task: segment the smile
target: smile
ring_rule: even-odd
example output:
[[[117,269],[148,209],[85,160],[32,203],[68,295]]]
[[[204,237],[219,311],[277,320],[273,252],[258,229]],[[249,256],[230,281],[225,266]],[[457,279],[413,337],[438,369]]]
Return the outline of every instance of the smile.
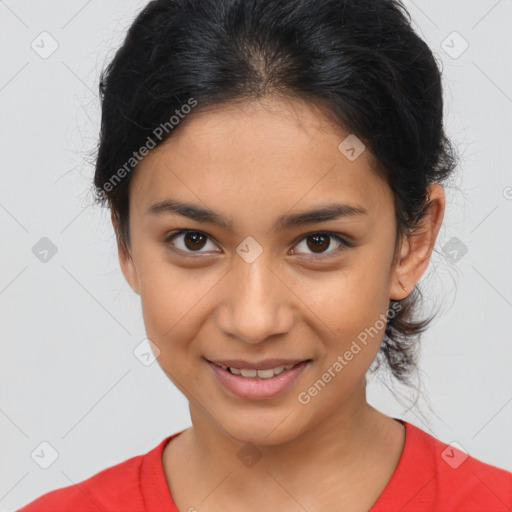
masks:
[[[306,369],[311,365],[312,361],[308,360],[298,361],[285,365],[280,365],[261,369],[240,367],[216,363],[205,360],[215,376],[217,381],[221,386],[223,390],[228,391],[231,395],[248,400],[260,400],[273,398],[283,393],[290,388],[299,378]]]
[[[269,379],[282,373],[283,371],[288,370],[294,367],[294,364],[283,366],[278,366],[274,368],[260,370],[243,368],[229,367],[222,365],[217,365],[225,370],[226,370],[235,375],[240,375],[246,378],[252,378]]]

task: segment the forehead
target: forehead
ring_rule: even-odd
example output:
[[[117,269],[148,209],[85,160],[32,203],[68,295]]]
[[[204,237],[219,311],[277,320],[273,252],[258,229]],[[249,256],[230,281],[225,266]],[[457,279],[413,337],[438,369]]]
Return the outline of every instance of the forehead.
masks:
[[[302,207],[323,201],[355,203],[370,210],[389,207],[392,196],[388,185],[374,171],[376,160],[367,147],[355,160],[349,159],[339,147],[351,134],[336,126],[316,107],[299,100],[268,98],[250,103],[227,104],[191,113],[167,141],[149,152],[139,165],[130,188],[130,203],[141,213],[154,203],[165,200],[167,196],[207,204],[210,208],[234,214],[231,209],[245,210],[249,208],[254,212],[288,209],[299,203]]]

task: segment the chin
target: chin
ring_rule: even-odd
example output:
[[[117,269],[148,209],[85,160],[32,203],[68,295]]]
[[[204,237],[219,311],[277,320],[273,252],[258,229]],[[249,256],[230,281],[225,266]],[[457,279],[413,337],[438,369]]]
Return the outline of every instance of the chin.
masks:
[[[277,420],[273,419],[268,421],[263,420],[259,421],[252,417],[246,422],[233,425],[223,425],[224,431],[234,440],[241,443],[259,446],[274,446],[286,444],[299,436],[302,432],[297,425],[287,424],[287,420],[282,421],[286,416],[286,414]]]

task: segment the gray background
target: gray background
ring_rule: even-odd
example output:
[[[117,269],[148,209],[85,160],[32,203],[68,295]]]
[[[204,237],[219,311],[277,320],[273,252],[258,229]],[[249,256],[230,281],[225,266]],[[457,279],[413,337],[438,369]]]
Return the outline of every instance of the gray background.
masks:
[[[90,184],[93,170],[88,155],[94,149],[99,128],[98,77],[145,1],[109,0],[26,1],[0,0],[0,127],[1,153],[0,222],[3,244],[0,259],[0,511],[13,510],[49,490],[76,483],[109,466],[150,450],[166,436],[190,425],[187,402],[155,362],[147,367],[132,353],[145,337],[139,300],[124,281],[118,265],[114,235],[107,212],[91,206]],[[428,299],[425,312],[441,305],[439,317],[422,339],[421,379],[424,392],[417,408],[411,408],[405,393],[396,400],[390,392],[391,382],[383,374],[373,377],[369,389],[369,401],[385,413],[408,420],[447,443],[456,442],[482,461],[512,470],[512,273],[509,266],[512,259],[512,177],[509,151],[512,139],[512,31],[512,4],[510,0],[405,1],[417,29],[443,64],[447,131],[461,150],[462,160],[454,186],[447,189],[447,212],[431,263],[421,282]],[[59,455],[46,470],[40,466],[52,463],[52,449],[40,443],[48,442]]]

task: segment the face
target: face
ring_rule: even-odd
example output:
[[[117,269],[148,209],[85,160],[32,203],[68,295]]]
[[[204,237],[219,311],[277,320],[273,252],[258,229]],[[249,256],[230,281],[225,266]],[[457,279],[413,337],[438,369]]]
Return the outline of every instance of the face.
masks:
[[[151,151],[140,164],[130,186],[130,255],[119,249],[123,273],[134,290],[140,294],[147,336],[156,347],[160,366],[190,402],[193,421],[201,422],[244,442],[269,444],[287,442],[341,410],[363,385],[366,371],[377,354],[383,335],[390,298],[402,298],[407,295],[397,283],[397,268],[393,264],[396,224],[391,188],[372,170],[372,156],[367,148],[353,161],[337,148],[349,134],[330,124],[316,108],[297,100],[266,99],[261,102],[227,106],[192,114],[166,143]],[[212,362],[252,370],[259,362],[266,369],[307,361],[268,379],[235,375]],[[402,283],[410,290],[424,267],[418,265]],[[175,208],[183,202],[194,208]]]

